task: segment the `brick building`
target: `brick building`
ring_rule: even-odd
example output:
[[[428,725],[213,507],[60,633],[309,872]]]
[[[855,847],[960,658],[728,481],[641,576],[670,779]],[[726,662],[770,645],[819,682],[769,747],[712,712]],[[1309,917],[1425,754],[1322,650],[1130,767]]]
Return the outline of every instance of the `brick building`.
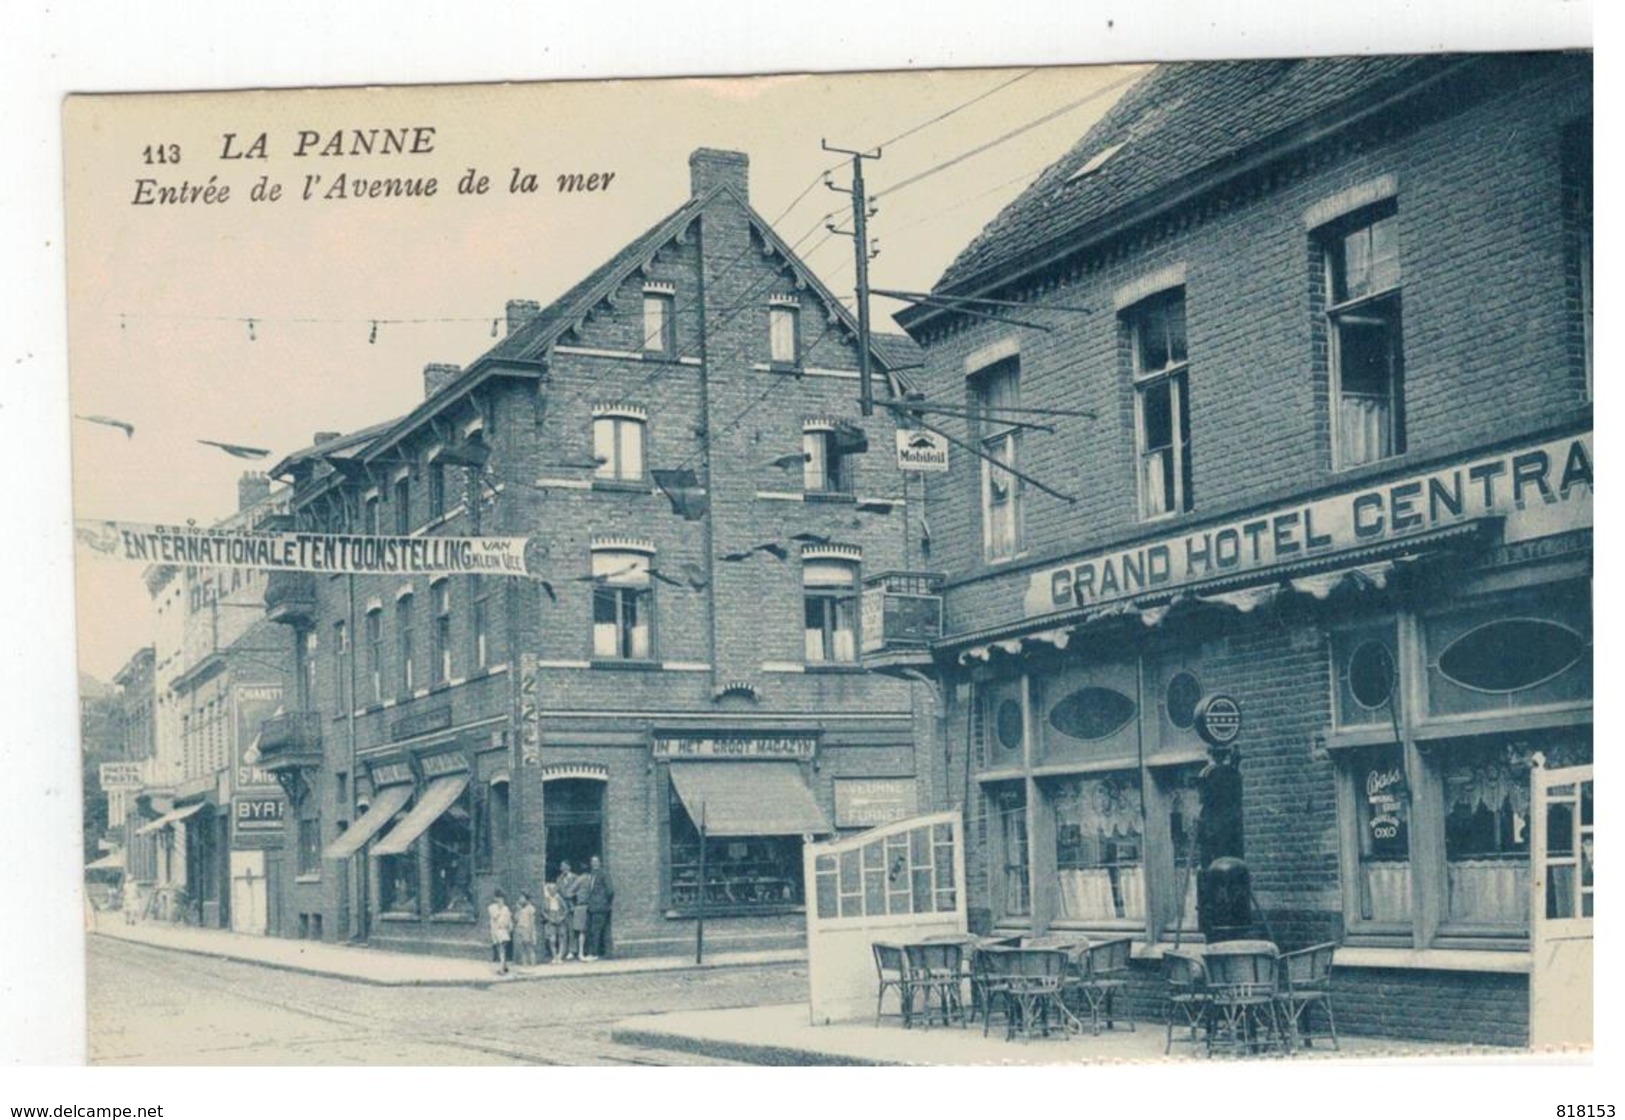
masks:
[[[140,855],[141,878],[158,896],[151,912],[208,926],[261,934],[275,930],[279,892],[274,885],[286,800],[272,775],[244,762],[261,721],[282,706],[290,637],[263,616],[264,571],[160,565],[145,573],[155,617],[151,686],[154,694],[153,751],[146,788],[134,799],[144,819],[131,839]],[[250,471],[238,480],[238,510],[213,528],[252,532],[287,511],[288,491],[273,492],[268,476]]]
[[[484,906],[493,889],[537,891],[566,862],[602,855],[616,886],[612,938],[617,954],[678,953],[690,946],[703,902],[708,944],[732,949],[794,944],[802,937],[802,838],[911,811],[925,763],[912,739],[912,686],[864,674],[858,663],[858,587],[866,575],[904,566],[903,486],[892,465],[892,419],[859,416],[855,321],[748,204],[746,156],[702,149],[691,157],[692,196],[547,307],[519,299],[508,304],[506,337],[468,367],[428,365],[424,401],[405,416],[347,436],[326,433],[272,471],[295,484],[294,517],[300,529],[398,536],[528,536],[534,578],[457,575],[424,579],[275,572],[265,594],[269,617],[293,629],[297,703],[264,726],[259,755],[293,796],[285,909],[306,936],[441,953],[485,952]],[[906,338],[875,347],[880,396],[898,391],[889,370]],[[709,836],[700,877],[700,824]]]
[[[936,300],[898,316],[928,356],[915,381],[928,398],[972,413],[931,422],[986,451],[986,460],[956,450],[948,473],[930,476],[931,566],[945,570],[946,636],[930,655],[877,657],[937,673],[948,706],[941,734],[952,800],[968,804],[971,904],[998,929],[1134,935],[1147,997],[1162,947],[1193,938],[1203,744],[1193,729],[1199,699],[1225,693],[1240,703],[1241,838],[1263,924],[1286,949],[1336,939],[1339,1025],[1354,1032],[1520,1043],[1529,1013],[1531,763],[1588,764],[1591,756],[1591,59],[1583,55],[1298,60],[1165,66],[1151,73],[962,252],[935,287]],[[1550,870],[1546,916],[1589,917],[1589,784],[1563,867]],[[951,303],[971,297],[1021,302],[1013,316],[1049,330],[989,321],[1002,304]]]

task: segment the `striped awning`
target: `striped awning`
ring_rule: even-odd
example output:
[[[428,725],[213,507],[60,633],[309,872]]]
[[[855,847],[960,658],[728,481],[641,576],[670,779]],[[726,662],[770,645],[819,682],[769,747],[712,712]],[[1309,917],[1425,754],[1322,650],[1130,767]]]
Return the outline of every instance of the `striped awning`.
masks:
[[[327,847],[323,854],[325,859],[343,859],[351,857],[390,821],[412,795],[413,786],[408,783],[387,786],[379,790],[365,813]]]
[[[457,799],[468,785],[470,775],[464,772],[434,779],[423,792],[416,804],[391,830],[385,837],[374,845],[372,854],[379,857],[404,853]]]
[[[181,808],[174,809],[138,829],[135,835],[147,835],[186,819],[198,813],[204,806],[204,802],[197,802]]]
[[[673,762],[670,767],[672,782],[696,828],[703,822],[707,836],[742,836],[827,835],[834,831],[814,799],[795,762]]]

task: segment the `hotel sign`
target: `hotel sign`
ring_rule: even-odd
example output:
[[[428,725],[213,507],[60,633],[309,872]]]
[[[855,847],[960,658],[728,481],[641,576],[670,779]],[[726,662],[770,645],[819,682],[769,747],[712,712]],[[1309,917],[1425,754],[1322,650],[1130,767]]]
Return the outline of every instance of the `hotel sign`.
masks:
[[[1089,555],[1033,574],[1023,603],[1028,618],[1176,589],[1216,578],[1267,574],[1274,567],[1391,541],[1492,516],[1504,517],[1504,540],[1510,543],[1592,526],[1592,433],[1587,433],[1480,458],[1417,475],[1365,487],[1131,547]]]
[[[99,769],[99,784],[103,791],[113,791],[139,789],[143,784],[143,764],[138,761],[101,762]]]
[[[766,759],[809,761],[816,755],[817,736],[753,736],[737,735],[715,736],[671,735],[656,734],[652,741],[652,754],[655,759],[668,760],[711,759]]]

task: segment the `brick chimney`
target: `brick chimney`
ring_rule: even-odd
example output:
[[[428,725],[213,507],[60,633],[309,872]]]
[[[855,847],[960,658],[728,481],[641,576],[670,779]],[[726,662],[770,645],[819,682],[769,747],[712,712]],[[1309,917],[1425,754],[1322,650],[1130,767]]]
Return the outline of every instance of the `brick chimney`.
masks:
[[[748,198],[748,157],[745,153],[705,148],[695,149],[689,159],[691,174],[691,189],[694,196],[698,197],[717,184],[731,185],[743,197]]]
[[[318,431],[314,433],[312,441],[314,445],[320,445],[338,439],[344,433],[337,431]]]
[[[238,483],[238,512],[245,511],[269,498],[271,490],[271,483],[268,475],[262,472],[251,472],[242,473]]]
[[[455,364],[429,363],[424,368],[425,399],[431,398],[454,381],[461,372],[461,367]]]
[[[537,301],[521,299],[508,300],[506,306],[506,335],[512,335],[530,321],[540,314],[540,306]]]

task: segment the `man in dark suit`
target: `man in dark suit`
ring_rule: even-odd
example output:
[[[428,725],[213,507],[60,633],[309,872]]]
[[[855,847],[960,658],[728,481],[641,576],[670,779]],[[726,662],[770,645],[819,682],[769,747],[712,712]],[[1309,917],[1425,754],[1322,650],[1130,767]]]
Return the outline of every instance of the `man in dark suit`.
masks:
[[[579,888],[578,899],[584,899],[587,912],[587,927],[584,960],[595,960],[608,955],[608,934],[614,891],[612,882],[608,873],[603,867],[599,857],[595,855],[591,857],[589,869],[585,877],[589,880],[584,890]]]

